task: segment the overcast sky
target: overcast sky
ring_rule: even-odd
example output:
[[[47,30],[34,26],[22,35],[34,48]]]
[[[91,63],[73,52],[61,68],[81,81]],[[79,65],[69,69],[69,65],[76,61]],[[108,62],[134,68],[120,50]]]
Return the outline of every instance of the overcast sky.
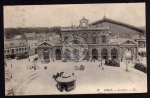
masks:
[[[83,16],[88,19],[90,23],[102,19],[105,12],[105,16],[108,18],[126,23],[139,27],[145,26],[145,3],[120,3],[116,4],[112,3],[114,4],[80,4],[60,5],[32,5],[26,6],[28,5],[22,6],[5,6],[4,9],[4,28],[11,27],[44,27],[63,26],[71,26],[72,23],[77,26],[79,25],[79,20],[83,18]]]

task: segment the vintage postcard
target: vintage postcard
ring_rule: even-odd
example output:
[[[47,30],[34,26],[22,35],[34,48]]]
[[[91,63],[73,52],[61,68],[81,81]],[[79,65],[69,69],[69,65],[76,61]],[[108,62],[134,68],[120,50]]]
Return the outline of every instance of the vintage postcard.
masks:
[[[90,94],[133,93],[147,93],[147,63],[146,40],[146,20],[145,3],[115,3],[113,4],[75,4],[53,5],[32,5],[4,6],[4,49],[5,83],[5,96],[31,95],[52,95],[75,94]]]

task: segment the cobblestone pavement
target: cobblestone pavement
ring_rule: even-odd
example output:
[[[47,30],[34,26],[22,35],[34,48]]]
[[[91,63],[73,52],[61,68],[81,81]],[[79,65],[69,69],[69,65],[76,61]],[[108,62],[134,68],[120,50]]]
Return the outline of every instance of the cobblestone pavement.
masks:
[[[34,64],[30,61],[29,63],[28,59],[23,59],[21,60],[10,60],[5,62],[9,65],[4,69],[11,71],[13,76],[10,82],[5,82],[5,86],[6,90],[13,88],[15,92],[16,95],[40,95],[61,94],[71,94],[100,93],[129,93],[147,92],[147,75],[144,73],[133,68],[134,63],[133,65],[132,63],[128,65],[129,72],[125,71],[126,69],[126,64],[123,62],[121,62],[121,66],[119,67],[106,66],[106,65],[99,67],[100,62],[89,62],[85,61],[77,62],[63,62],[59,61],[51,62],[47,64],[43,64],[40,62],[36,63],[38,67],[37,70],[31,69],[30,68]],[[56,81],[51,77],[54,75],[58,72],[60,72],[63,71],[70,73],[74,73],[77,78],[76,81],[76,87],[73,91],[67,92],[60,92],[56,87]],[[80,66],[81,64],[85,66],[85,70],[74,70],[75,65],[76,66]],[[48,70],[44,70],[44,66],[47,66]],[[31,59],[36,56],[32,56]],[[104,70],[102,70],[102,67],[103,67]],[[12,63],[12,67],[10,66]]]

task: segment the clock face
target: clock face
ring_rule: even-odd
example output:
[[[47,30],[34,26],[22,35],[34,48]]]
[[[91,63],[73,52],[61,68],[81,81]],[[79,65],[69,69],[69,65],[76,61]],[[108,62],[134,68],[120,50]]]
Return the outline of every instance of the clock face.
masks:
[[[86,23],[82,23],[82,26],[85,27],[86,25]]]

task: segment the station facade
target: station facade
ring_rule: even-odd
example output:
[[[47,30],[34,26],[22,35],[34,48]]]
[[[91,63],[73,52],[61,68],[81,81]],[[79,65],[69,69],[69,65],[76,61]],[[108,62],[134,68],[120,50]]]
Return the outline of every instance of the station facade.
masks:
[[[84,18],[80,20],[79,26],[62,27],[61,30],[61,37],[58,41],[53,43],[48,41],[44,41],[43,43],[39,43],[38,50],[39,58],[41,58],[41,60],[51,59],[56,60],[61,60],[65,59],[66,56],[64,54],[62,49],[63,47],[63,42],[70,37],[74,36],[78,36],[83,38],[87,43],[88,47],[88,51],[87,56],[83,59],[85,60],[89,60],[93,59],[97,60],[102,59],[115,59],[122,60],[126,58],[131,59],[129,60],[134,60],[138,59],[138,57],[139,43],[135,40],[137,39],[132,39],[133,36],[141,36],[141,35],[145,37],[145,31],[137,27],[123,23],[109,19],[108,20],[105,16],[104,18],[100,20],[89,24],[89,20],[88,20],[83,17]],[[77,40],[72,43],[74,44],[78,44]],[[146,40],[141,43],[142,44],[146,44]]]

